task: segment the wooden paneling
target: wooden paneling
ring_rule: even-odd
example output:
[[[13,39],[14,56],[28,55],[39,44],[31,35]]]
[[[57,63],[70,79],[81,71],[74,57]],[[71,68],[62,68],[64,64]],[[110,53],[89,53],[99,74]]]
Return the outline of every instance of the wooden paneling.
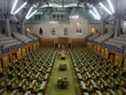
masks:
[[[123,66],[125,67],[123,67],[126,71],[126,53],[124,56],[123,62],[124,60]]]
[[[0,74],[3,70],[3,61],[1,55],[0,58]]]
[[[121,65],[123,61],[123,55],[121,54],[116,53],[115,60],[115,64],[121,66]]]
[[[85,39],[77,38],[76,39],[72,39],[72,45],[73,47],[84,46],[85,44]]]
[[[4,54],[2,59],[3,61],[3,68],[6,69],[9,63],[9,56],[5,54],[5,56]]]
[[[58,38],[49,38],[45,39],[45,38],[41,40],[41,46],[54,46],[58,45],[62,46],[69,47],[69,45],[73,46],[74,47],[82,46],[85,45],[85,40],[80,38],[73,38],[73,39],[65,37],[62,37]]]
[[[21,46],[23,47],[17,48],[11,48],[11,51],[7,53],[1,54],[0,55],[0,72],[3,72],[5,69],[6,71],[6,69],[8,65],[9,64],[16,61],[17,60],[19,60],[24,57],[30,52],[33,50],[34,43],[28,43],[24,45]],[[39,48],[39,42],[36,42],[35,44],[35,48]]]
[[[27,49],[23,48],[21,50],[22,57],[26,55],[26,50]]]
[[[51,38],[50,39],[46,38],[43,39],[42,38],[40,42],[41,46],[52,46],[50,47],[54,46],[54,43],[55,39]]]
[[[21,48],[19,48],[17,52],[17,58],[19,61],[22,57],[21,52]]]

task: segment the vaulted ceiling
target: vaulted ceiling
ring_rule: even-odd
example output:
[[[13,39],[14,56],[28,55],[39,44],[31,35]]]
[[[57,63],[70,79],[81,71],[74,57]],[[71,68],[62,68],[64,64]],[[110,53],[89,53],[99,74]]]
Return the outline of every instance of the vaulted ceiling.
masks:
[[[78,13],[80,15],[87,16],[88,18],[89,12],[90,11],[88,11],[90,7],[89,8],[88,4],[95,6],[98,11],[103,18],[106,18],[110,15],[107,13],[99,7],[98,3],[100,2],[104,2],[103,3],[108,9],[108,3],[107,5],[106,0],[18,0],[18,2],[15,8],[17,9],[23,4],[25,3],[23,2],[27,2],[27,5],[20,11],[14,16],[22,17],[24,19],[30,9],[33,5],[33,4],[38,6],[32,11],[36,10],[35,9],[37,10],[39,15],[49,15],[54,11],[65,11],[70,15],[76,13],[74,14]],[[10,13],[15,2],[15,0],[0,0],[0,19],[6,18],[6,17],[11,15]],[[126,10],[126,0],[111,0],[114,6],[115,10],[119,10],[117,11],[120,12],[124,17]]]

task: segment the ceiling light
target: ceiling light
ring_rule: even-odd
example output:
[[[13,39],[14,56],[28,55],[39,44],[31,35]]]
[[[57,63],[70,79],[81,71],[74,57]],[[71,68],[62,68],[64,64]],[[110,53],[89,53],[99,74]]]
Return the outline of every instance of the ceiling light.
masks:
[[[62,5],[57,4],[53,3],[50,3],[49,6],[50,7],[62,8]]]
[[[27,2],[24,2],[13,14],[15,15],[23,9],[27,4]]]
[[[93,15],[92,16],[95,18],[93,19],[100,20],[101,20],[101,16],[100,18],[99,16],[95,14],[96,13],[92,11],[94,10],[89,10],[89,13]]]
[[[43,12],[37,12],[36,15],[43,15]]]
[[[26,16],[26,19],[30,14],[31,12],[34,7],[32,6],[29,10]]]
[[[42,5],[40,8],[52,7],[57,8],[64,8],[62,7],[66,8],[73,7],[78,7],[78,4],[77,3],[65,4],[64,6],[60,4],[53,3],[49,3],[49,4]],[[83,5],[79,5],[79,7],[85,7]]]
[[[94,12],[97,16],[98,18],[102,18],[101,17],[99,13],[95,7],[93,6],[92,8]]]
[[[112,12],[103,5],[104,4],[100,2],[99,4],[108,14],[112,15]]]
[[[25,17],[27,20],[31,18],[33,15],[37,13],[37,11],[36,9],[33,13],[32,11],[34,7],[35,9],[37,6],[38,5],[33,5],[29,10]]]
[[[11,14],[13,14],[15,9],[18,2],[18,0],[14,0],[14,3],[11,10]]]
[[[72,16],[68,17],[71,19],[79,19],[79,15],[74,15]]]
[[[28,16],[25,18],[28,20],[37,13],[37,10],[36,10],[33,12]]]
[[[50,21],[49,24],[58,24],[58,21]]]
[[[115,14],[115,10],[113,5],[111,1],[112,0],[107,0],[108,3],[113,14],[114,12]]]
[[[78,6],[77,3],[70,3],[72,4],[68,4],[64,5],[65,8],[72,7],[77,7]]]

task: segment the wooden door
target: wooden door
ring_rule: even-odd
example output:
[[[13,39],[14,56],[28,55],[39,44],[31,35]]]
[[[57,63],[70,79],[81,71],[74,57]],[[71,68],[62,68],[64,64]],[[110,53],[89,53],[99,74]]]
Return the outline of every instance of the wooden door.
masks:
[[[115,62],[115,54],[113,53],[109,53],[109,58],[114,64]]]
[[[61,48],[67,48],[68,47],[68,43],[69,39],[67,38],[58,38],[58,44],[59,44]]]
[[[0,60],[0,74],[3,70],[3,61],[1,57]]]

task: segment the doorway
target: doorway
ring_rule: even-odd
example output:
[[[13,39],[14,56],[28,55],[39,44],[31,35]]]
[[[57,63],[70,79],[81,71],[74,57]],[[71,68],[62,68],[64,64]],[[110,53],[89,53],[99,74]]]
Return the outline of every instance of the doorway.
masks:
[[[114,64],[115,62],[115,53],[109,53],[108,60],[109,58],[111,62],[112,61]]]
[[[63,38],[58,38],[58,47],[61,48],[68,48],[70,43],[69,42],[69,38],[61,37]]]

